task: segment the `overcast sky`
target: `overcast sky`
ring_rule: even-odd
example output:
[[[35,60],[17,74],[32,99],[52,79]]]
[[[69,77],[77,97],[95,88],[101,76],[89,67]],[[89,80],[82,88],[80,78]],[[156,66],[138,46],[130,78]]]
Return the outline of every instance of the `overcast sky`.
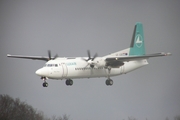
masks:
[[[88,0],[46,0],[1,0],[0,3],[0,88],[0,94],[7,94],[15,98],[19,98],[36,108],[43,111],[49,118],[53,115],[60,116],[66,113],[73,120],[127,120],[129,116],[142,120],[163,120],[167,117],[171,120],[173,120],[175,115],[180,115],[180,67],[179,60],[180,32],[180,1],[176,0],[132,0]],[[48,80],[49,86],[46,88],[41,87],[43,82],[34,72],[46,63],[42,61],[6,58],[6,54],[38,55],[47,56],[47,50],[51,50],[53,55],[57,54],[62,57],[69,56],[87,56],[87,49],[91,50],[92,55],[97,52],[99,56],[101,56],[127,48],[130,46],[134,26],[136,22],[142,22],[144,27],[144,32],[146,48],[147,53],[166,52],[171,52],[173,55],[169,57],[162,57],[149,59],[149,65],[125,75],[113,77],[114,85],[110,87],[105,85],[106,78],[84,79],[74,80],[74,85],[70,87],[65,85],[65,81]]]

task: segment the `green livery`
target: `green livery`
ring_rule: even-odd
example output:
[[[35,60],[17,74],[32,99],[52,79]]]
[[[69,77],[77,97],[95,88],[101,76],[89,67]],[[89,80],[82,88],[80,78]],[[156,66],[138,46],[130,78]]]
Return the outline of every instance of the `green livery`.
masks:
[[[141,55],[145,55],[146,51],[145,53],[145,49],[144,38],[143,27],[142,23],[136,23],[133,34],[131,43],[130,48],[129,56],[130,54],[130,56]]]

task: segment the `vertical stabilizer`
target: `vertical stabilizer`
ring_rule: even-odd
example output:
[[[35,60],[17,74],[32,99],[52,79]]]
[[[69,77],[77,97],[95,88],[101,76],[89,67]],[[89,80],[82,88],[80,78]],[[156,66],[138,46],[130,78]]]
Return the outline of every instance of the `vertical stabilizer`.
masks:
[[[142,23],[136,23],[133,34],[131,43],[130,48],[129,55],[144,55],[145,54],[145,50],[144,39],[143,27]]]

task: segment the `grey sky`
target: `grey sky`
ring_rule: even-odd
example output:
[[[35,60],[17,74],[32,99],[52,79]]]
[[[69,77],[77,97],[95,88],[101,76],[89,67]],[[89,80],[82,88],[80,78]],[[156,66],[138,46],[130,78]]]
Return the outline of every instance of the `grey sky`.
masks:
[[[44,112],[47,116],[55,115],[59,116],[67,113],[74,120],[97,120],[101,119],[106,120],[126,120],[130,115],[140,120],[144,120],[147,118],[150,120],[164,120],[167,116],[171,120],[177,115],[180,115],[180,79],[179,48],[180,42],[179,38],[180,30],[180,7],[179,9],[180,2],[177,0],[163,0],[159,1],[139,0],[132,1],[128,0],[124,0],[120,1],[116,0],[91,0],[87,1],[83,0],[71,0],[67,1],[63,0],[46,1],[10,0],[0,0],[0,58],[1,64],[0,71],[0,94],[7,94],[15,98],[19,97],[23,101]],[[112,78],[115,84],[111,87],[105,86],[105,78],[85,79],[74,80],[74,85],[71,87],[66,86],[64,81],[48,80],[49,88],[42,88],[42,82],[39,77],[35,75],[35,71],[44,65],[44,61],[38,61],[6,58],[6,54],[39,55],[47,56],[47,50],[51,50],[53,55],[57,54],[62,57],[69,56],[87,56],[86,49],[90,49],[92,54],[97,52],[99,56],[103,56],[107,54],[121,50],[129,47],[135,22],[143,22],[146,48],[147,53],[163,52],[170,52],[174,54],[170,57],[165,57],[149,59],[149,65],[130,73]]]

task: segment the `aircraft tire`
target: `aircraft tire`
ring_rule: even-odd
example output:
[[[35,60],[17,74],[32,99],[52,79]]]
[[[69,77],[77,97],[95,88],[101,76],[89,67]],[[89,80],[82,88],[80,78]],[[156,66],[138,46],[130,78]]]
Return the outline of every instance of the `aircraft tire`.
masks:
[[[109,85],[112,86],[113,84],[113,80],[110,79],[109,81]]]
[[[69,81],[69,85],[72,86],[73,84],[73,80],[70,79]]]
[[[66,80],[66,84],[68,87],[69,84],[69,80]]]
[[[46,82],[45,81],[42,85],[44,86],[42,87],[48,87],[48,83]]]
[[[109,85],[109,81],[107,79],[106,81],[106,85],[108,86]]]
[[[109,79],[106,80],[106,85],[108,86],[112,86],[113,84],[113,80]]]
[[[69,79],[67,80],[66,81],[66,85],[68,86],[72,86],[73,84],[73,80]]]

